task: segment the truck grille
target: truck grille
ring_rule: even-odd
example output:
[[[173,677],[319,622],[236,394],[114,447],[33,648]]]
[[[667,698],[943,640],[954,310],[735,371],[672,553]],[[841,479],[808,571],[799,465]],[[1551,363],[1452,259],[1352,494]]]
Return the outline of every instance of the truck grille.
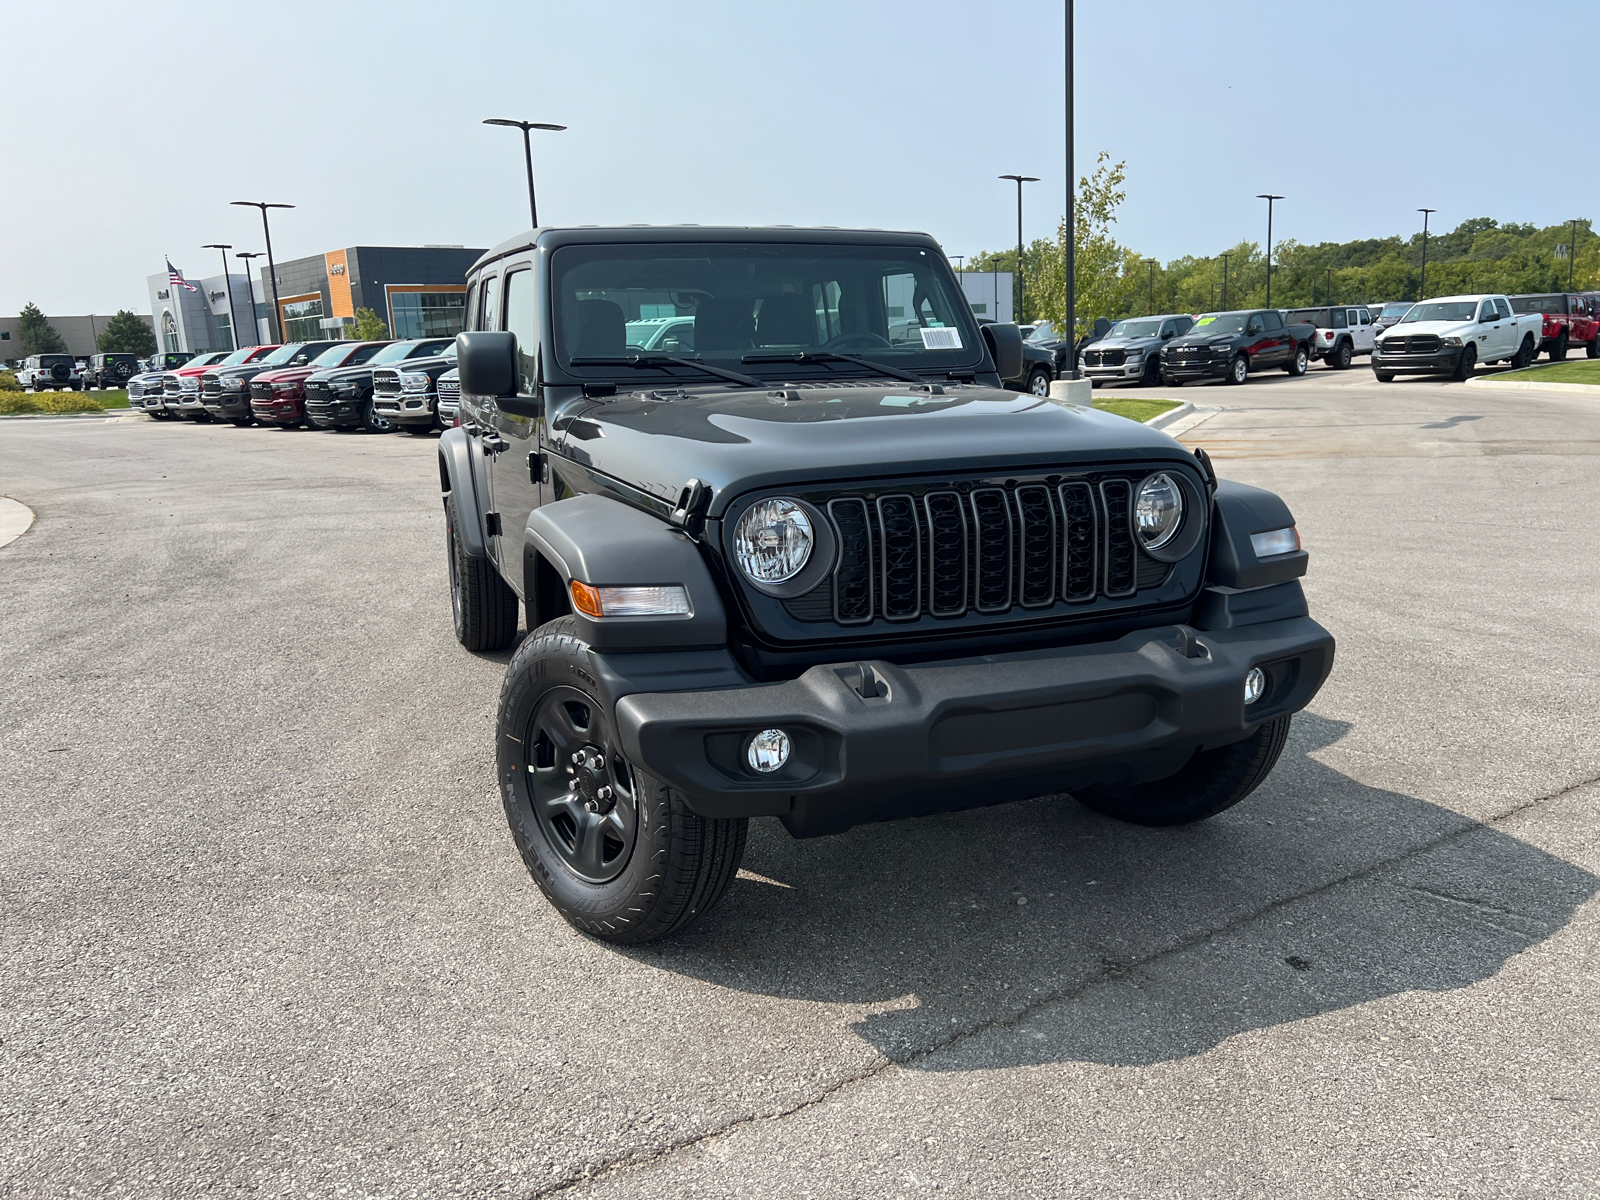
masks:
[[[805,596],[785,602],[790,615],[802,621],[833,621],[843,625],[913,621],[922,617],[953,618],[972,613],[990,615],[1125,598],[1166,581],[1170,568],[1137,552],[1129,519],[1134,486],[1143,473],[1062,480],[1060,476],[990,485],[946,485],[877,494],[813,497],[827,514],[840,547],[832,577]]]
[[[1084,354],[1085,365],[1093,367],[1106,366],[1123,366],[1126,360],[1126,351],[1122,349],[1109,349],[1101,350],[1087,349]]]
[[[448,401],[454,404],[459,398],[459,379],[453,379],[442,377],[436,382],[436,389],[441,403]]]
[[[275,397],[272,384],[267,383],[252,381],[249,388],[249,393],[252,399],[271,400]]]
[[[373,391],[376,396],[399,396],[402,390],[399,370],[384,368],[378,368],[373,370]]]
[[[1437,335],[1423,334],[1408,337],[1399,335],[1384,338],[1383,351],[1387,354],[1436,354],[1442,349],[1441,339]]]
[[[175,377],[167,377],[162,381],[161,388],[164,394],[169,397],[177,397],[180,393],[180,381]]]
[[[220,380],[208,377],[202,380],[201,390],[204,397],[211,399],[221,399],[222,391]]]
[[[1180,346],[1168,350],[1165,356],[1167,361],[1175,365],[1189,365],[1202,364],[1208,361],[1210,357],[1209,351],[1205,347],[1187,346]]]

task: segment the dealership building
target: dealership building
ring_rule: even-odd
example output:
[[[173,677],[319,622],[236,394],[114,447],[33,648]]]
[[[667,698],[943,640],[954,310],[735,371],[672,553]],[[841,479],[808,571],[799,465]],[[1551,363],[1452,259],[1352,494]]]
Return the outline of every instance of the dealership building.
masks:
[[[276,314],[272,276],[262,259],[259,279],[232,274],[232,312],[228,297],[229,279],[222,276],[189,279],[197,291],[171,285],[165,273],[148,277],[154,328],[163,350],[198,352],[266,342],[338,339],[360,309],[371,309],[386,323],[393,337],[401,339],[452,335],[463,328],[466,271],[485,251],[459,246],[386,247],[356,246],[276,263]]]

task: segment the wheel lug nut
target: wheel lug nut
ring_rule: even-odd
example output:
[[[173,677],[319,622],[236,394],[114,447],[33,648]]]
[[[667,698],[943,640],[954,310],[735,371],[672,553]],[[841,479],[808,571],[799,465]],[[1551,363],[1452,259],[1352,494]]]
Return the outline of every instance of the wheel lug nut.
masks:
[[[583,758],[583,754],[579,751],[574,751],[571,756],[571,761],[574,763],[579,763]]]

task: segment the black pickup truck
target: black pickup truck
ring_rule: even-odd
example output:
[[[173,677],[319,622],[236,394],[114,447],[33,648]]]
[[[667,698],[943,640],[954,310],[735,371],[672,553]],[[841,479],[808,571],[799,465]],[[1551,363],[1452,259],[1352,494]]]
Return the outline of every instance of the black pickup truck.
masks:
[[[1202,314],[1187,333],[1166,343],[1160,351],[1160,373],[1163,384],[1176,387],[1191,379],[1219,378],[1230,384],[1243,384],[1250,373],[1280,367],[1293,376],[1304,376],[1311,360],[1316,326],[1309,322],[1286,323],[1280,310],[1266,309]]]
[[[750,817],[775,816],[797,837],[835,833],[858,823],[1066,792],[1097,812],[1144,825],[1174,825],[1210,817],[1246,797],[1275,765],[1294,714],[1315,695],[1333,665],[1334,639],[1309,616],[1300,581],[1308,562],[1288,506],[1271,492],[1218,480],[1203,453],[1122,417],[1003,389],[1020,372],[1021,340],[1015,325],[977,326],[940,246],[928,235],[873,231],[627,227],[531,230],[487,252],[468,273],[468,330],[457,338],[461,423],[437,442],[455,636],[477,653],[511,647],[525,608],[528,631],[506,669],[495,733],[501,796],[515,843],[535,880],[568,923],[605,941],[642,943],[685,926],[719,901],[738,870]],[[627,345],[627,323],[667,311],[694,320],[693,351],[657,352]]]

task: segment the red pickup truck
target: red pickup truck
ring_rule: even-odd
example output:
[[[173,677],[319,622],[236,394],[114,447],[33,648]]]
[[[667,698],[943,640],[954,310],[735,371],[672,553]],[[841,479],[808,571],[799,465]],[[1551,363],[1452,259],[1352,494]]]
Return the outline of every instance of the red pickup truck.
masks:
[[[1540,349],[1546,351],[1551,361],[1559,361],[1566,358],[1569,348],[1574,345],[1584,346],[1589,358],[1600,358],[1600,314],[1593,300],[1583,295],[1564,293],[1522,295],[1509,297],[1513,310],[1518,313],[1540,313],[1544,319]]]

